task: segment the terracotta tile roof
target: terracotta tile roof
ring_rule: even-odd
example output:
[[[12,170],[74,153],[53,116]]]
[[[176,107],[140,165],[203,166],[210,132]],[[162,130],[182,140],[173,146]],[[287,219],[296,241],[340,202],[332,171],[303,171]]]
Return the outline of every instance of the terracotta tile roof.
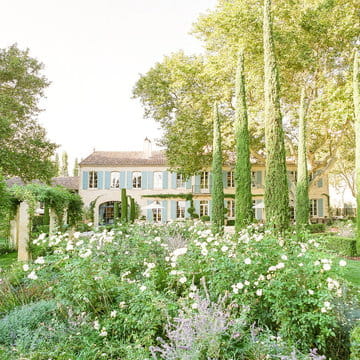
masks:
[[[69,177],[56,177],[52,179],[52,185],[59,185],[64,187],[70,190],[78,190],[79,188],[80,177],[78,176],[71,176],[73,177],[67,176]]]
[[[167,163],[164,151],[153,151],[151,157],[147,158],[146,157],[143,151],[121,151],[113,152],[99,151],[95,151],[90,155],[86,158],[80,162],[80,166],[94,165],[103,166],[101,165],[111,166],[134,165],[166,165]]]

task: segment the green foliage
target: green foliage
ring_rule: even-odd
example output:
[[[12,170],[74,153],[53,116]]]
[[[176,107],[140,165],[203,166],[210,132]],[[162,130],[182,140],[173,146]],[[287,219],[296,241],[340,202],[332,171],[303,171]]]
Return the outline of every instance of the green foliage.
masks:
[[[244,57],[243,52],[240,52],[236,77],[236,87],[235,92],[236,98],[235,127],[236,153],[235,176],[235,222],[236,226],[235,231],[238,232],[244,227],[252,223],[253,218],[251,180],[250,147],[248,124],[248,118],[246,98],[244,67]]]
[[[114,204],[114,224],[118,224],[117,223],[119,219],[119,202],[116,201]]]
[[[338,255],[345,256],[355,256],[357,255],[356,244],[356,239],[337,236],[328,236],[324,238],[324,248],[333,252]]]
[[[47,301],[43,300],[38,302],[18,307],[11,311],[4,317],[0,321],[0,343],[8,345],[14,345],[17,341],[24,333],[28,333],[34,330],[40,326],[42,326],[41,323],[48,321],[54,317],[54,313],[57,307],[55,301]]]
[[[136,219],[136,208],[135,199],[131,197],[130,200],[130,223],[134,223],[135,219]]]
[[[212,205],[211,212],[212,228],[214,233],[222,233],[224,225],[224,200],[223,177],[222,166],[223,162],[222,157],[221,134],[220,125],[220,120],[218,112],[218,107],[217,103],[214,104],[213,123],[213,149],[212,172],[212,180],[211,193]]]
[[[360,325],[356,325],[351,332],[351,350],[350,348],[351,354],[350,359],[352,360],[356,360],[360,358]]]
[[[55,174],[55,168],[50,158],[57,146],[46,139],[46,130],[37,123],[36,118],[40,110],[38,103],[43,95],[43,91],[49,84],[47,80],[41,73],[43,66],[35,59],[30,57],[28,50],[23,51],[13,45],[6,49],[0,49],[0,81],[2,85],[0,92],[0,166],[5,176],[19,176],[25,180],[37,179],[45,181],[49,181]]]
[[[121,221],[123,224],[128,222],[128,201],[126,191],[127,190],[123,188],[122,190],[121,188]]]
[[[60,176],[66,177],[69,176],[68,163],[68,156],[67,152],[63,151],[62,155],[61,166]]]
[[[210,216],[206,215],[204,215],[200,217],[200,220],[204,222],[210,221]]]
[[[309,224],[307,225],[307,229],[309,229],[310,233],[320,233],[325,232],[325,228],[326,228],[325,224],[317,223],[313,223],[315,224]]]
[[[295,205],[295,215],[297,230],[300,236],[301,233],[309,223],[309,197],[308,192],[309,188],[308,179],[307,163],[306,154],[306,116],[307,106],[305,96],[305,90],[303,87],[301,94],[301,99],[299,113],[299,140],[298,149],[297,172],[296,194]]]

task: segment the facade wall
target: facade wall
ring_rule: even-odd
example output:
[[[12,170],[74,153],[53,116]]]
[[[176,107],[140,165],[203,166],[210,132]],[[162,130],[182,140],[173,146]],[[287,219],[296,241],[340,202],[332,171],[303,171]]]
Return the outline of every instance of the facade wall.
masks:
[[[82,166],[80,173],[80,186],[79,193],[84,202],[85,206],[89,206],[91,202],[95,201],[95,223],[99,224],[99,206],[104,203],[121,200],[121,188],[127,188],[127,195],[133,197],[141,209],[142,215],[149,220],[153,220],[153,211],[145,208],[157,200],[161,209],[163,222],[176,218],[179,213],[178,205],[185,206],[184,217],[190,216],[187,212],[191,202],[184,199],[184,194],[192,194],[196,213],[205,214],[211,215],[211,198],[210,194],[211,182],[211,172],[208,179],[210,186],[204,189],[204,177],[200,175],[192,176],[180,189],[177,185],[176,174],[167,170],[166,166],[128,166],[124,167]],[[309,187],[309,196],[312,201],[314,214],[313,218],[322,218],[328,216],[328,198],[329,188],[327,175]],[[263,207],[264,195],[265,166],[255,165],[252,168],[252,188],[255,217],[259,220],[263,220],[265,216]],[[223,178],[226,207],[231,206],[235,192],[233,180],[228,174],[233,169],[224,166],[223,173]],[[141,175],[141,188],[133,188],[133,180],[131,175],[138,171]],[[119,173],[119,188],[111,188],[111,172]],[[89,188],[89,174],[95,171],[97,175],[97,188]],[[162,173],[160,188],[154,188],[154,172]],[[289,182],[290,199],[294,199],[295,189],[294,183]],[[296,165],[288,165],[289,177],[295,176]],[[175,196],[170,198],[155,197],[162,194]],[[228,218],[233,218],[231,211]]]

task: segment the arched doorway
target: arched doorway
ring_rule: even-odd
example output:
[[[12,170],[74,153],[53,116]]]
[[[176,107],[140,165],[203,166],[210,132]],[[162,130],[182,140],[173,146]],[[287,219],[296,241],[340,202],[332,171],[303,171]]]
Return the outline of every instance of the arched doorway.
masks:
[[[108,201],[110,202],[106,202],[99,205],[99,225],[109,225],[114,223],[114,218],[115,210],[114,212],[115,207],[115,203],[117,203],[118,207],[118,214],[119,218],[121,216],[120,211],[121,213],[121,202],[115,201]]]

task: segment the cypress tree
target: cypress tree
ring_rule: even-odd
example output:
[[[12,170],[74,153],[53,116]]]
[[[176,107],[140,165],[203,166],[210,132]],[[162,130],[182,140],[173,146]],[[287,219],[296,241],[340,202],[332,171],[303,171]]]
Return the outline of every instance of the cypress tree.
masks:
[[[253,222],[253,218],[251,184],[251,172],[250,155],[249,142],[248,119],[245,82],[244,69],[244,58],[242,50],[239,54],[238,64],[236,76],[236,87],[235,91],[236,101],[235,124],[236,153],[235,176],[235,230],[237,233],[245,226]]]
[[[58,152],[57,154],[56,152],[54,161],[55,171],[55,176],[59,176],[60,172],[60,162]]]
[[[63,177],[69,176],[68,169],[68,155],[65,151],[62,153],[62,157],[61,172],[61,176],[65,176]]]
[[[134,223],[135,217],[135,202],[134,198],[131,197],[130,200],[130,222],[133,223]]]
[[[43,225],[49,225],[50,223],[50,211],[49,206],[46,202],[44,205]]]
[[[128,204],[126,190],[127,189],[123,188],[121,190],[121,222],[124,223],[128,222]]]
[[[360,254],[360,65],[359,52],[355,49],[353,72],[353,99],[354,103],[355,123],[355,136],[356,140],[355,159],[356,186],[357,215],[357,239],[356,243],[357,253]]]
[[[309,221],[309,202],[308,187],[309,189],[306,153],[306,116],[307,106],[305,96],[305,89],[303,88],[301,93],[301,97],[299,113],[299,137],[298,152],[297,175],[295,211],[296,224],[298,233],[300,236],[300,232],[308,225]]]
[[[289,194],[284,141],[284,135],[282,125],[282,119],[280,107],[279,92],[279,82],[272,31],[271,8],[271,0],[264,0],[264,20],[263,24],[264,46],[264,77],[265,81],[264,85],[265,105],[265,136],[266,158],[265,195],[265,207],[267,223],[276,228],[277,230],[282,231],[289,227]]]
[[[79,165],[78,160],[79,159],[75,158],[73,172],[73,176],[79,176]]]
[[[214,106],[213,123],[213,149],[212,172],[212,185],[211,189],[212,205],[212,209],[211,213],[212,217],[212,227],[213,233],[222,233],[224,225],[224,193],[223,188],[222,165],[222,152],[221,141],[220,120],[218,112],[217,104],[215,102]]]

